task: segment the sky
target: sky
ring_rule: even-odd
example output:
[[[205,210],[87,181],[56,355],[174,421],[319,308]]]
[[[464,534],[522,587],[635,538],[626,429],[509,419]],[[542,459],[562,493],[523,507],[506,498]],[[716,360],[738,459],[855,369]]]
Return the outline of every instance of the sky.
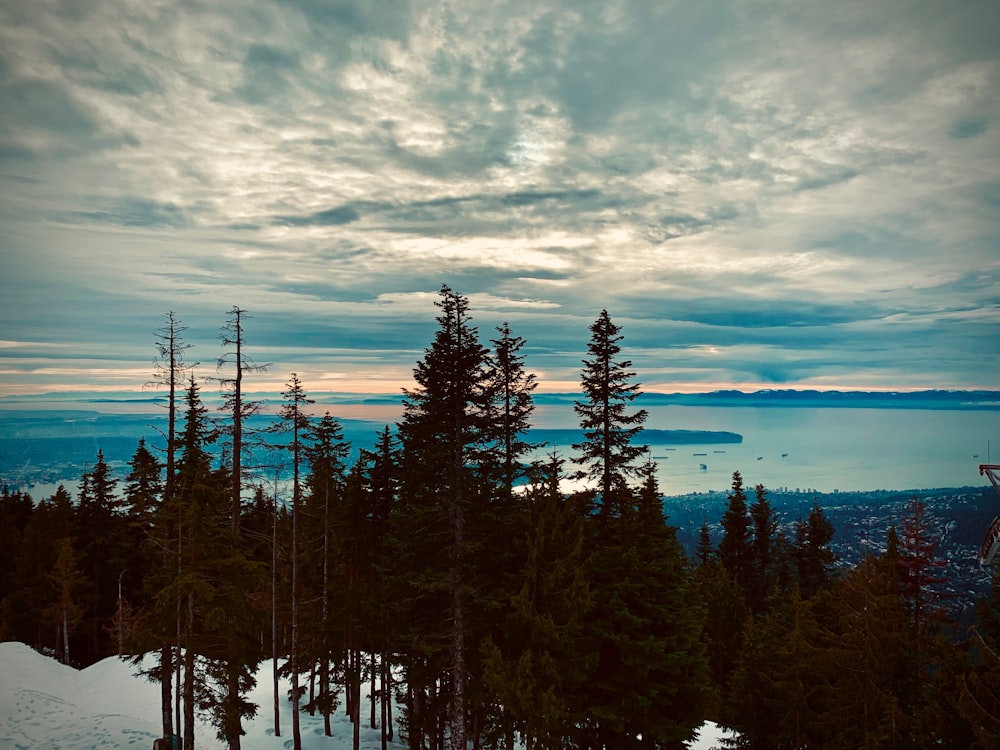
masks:
[[[504,320],[525,340],[524,357],[545,391],[576,391],[591,324],[603,308],[622,329],[624,350],[644,390],[1000,388],[1000,5],[993,0],[730,2],[295,0],[0,0],[0,397],[51,392],[138,392],[150,376],[156,331],[170,310],[185,324],[190,357],[209,376],[222,349],[219,332],[234,305],[246,310],[246,351],[269,370],[250,379],[248,390],[277,390],[296,371],[307,391],[400,392],[434,333],[437,295],[443,283],[467,296],[484,344]]]

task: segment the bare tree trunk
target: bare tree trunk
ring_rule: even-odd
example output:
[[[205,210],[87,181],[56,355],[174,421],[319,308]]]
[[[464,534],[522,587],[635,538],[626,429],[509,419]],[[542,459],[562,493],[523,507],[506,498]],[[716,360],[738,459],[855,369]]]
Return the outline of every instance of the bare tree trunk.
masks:
[[[377,697],[376,682],[376,678],[378,666],[376,653],[373,649],[370,653],[371,660],[370,673],[370,718],[369,725],[371,729],[377,728],[376,715],[376,701]]]
[[[464,510],[462,506],[462,492],[459,486],[452,511],[453,537],[453,556],[450,573],[450,582],[452,598],[452,610],[450,682],[450,697],[448,711],[448,720],[450,727],[450,750],[467,750],[465,719],[465,676],[466,670],[464,636],[464,603],[463,599],[461,562],[464,531]]]
[[[385,677],[385,706],[387,717],[384,726],[388,741],[394,740],[393,717],[393,694],[394,692],[391,665],[385,655],[383,655],[383,666]]]
[[[424,730],[423,726],[424,718],[424,693],[421,687],[414,688],[408,679],[407,685],[409,728],[409,745],[411,749],[418,748],[422,749],[424,744],[423,737]]]
[[[354,694],[353,709],[351,719],[353,727],[353,742],[352,746],[353,750],[360,750],[360,726],[361,704],[360,697],[362,677],[361,670],[361,654],[360,650],[355,650],[354,659],[354,667],[352,671],[352,689]]]
[[[182,720],[182,662],[181,655],[182,633],[182,600],[178,594],[176,605],[176,657],[175,661],[176,669],[176,693],[175,697],[176,733],[180,736],[185,736]],[[179,523],[177,545],[178,549],[177,558],[178,577],[180,576],[181,570],[182,536],[182,527]]]
[[[311,717],[315,716],[316,679],[316,663],[314,661],[310,663],[308,712]]]
[[[380,704],[380,732],[381,750],[387,750],[388,738],[388,729],[387,725],[389,720],[388,712],[389,686],[387,675],[388,669],[386,655],[381,653],[380,676],[381,689]]]
[[[292,565],[291,658],[290,656],[293,699],[292,729],[293,733],[293,750],[302,750],[299,712],[300,714],[298,647],[298,542],[298,495],[299,491],[298,460],[297,455],[294,461],[293,501],[292,518]],[[297,444],[297,432],[295,438]]]
[[[166,460],[162,503],[169,507],[173,499],[175,476],[176,421],[176,394],[180,373],[190,365],[183,361],[183,352],[191,346],[183,343],[182,334],[186,329],[175,316],[172,310],[165,314],[165,324],[156,331],[158,356],[151,384],[167,386],[168,392],[167,409]],[[181,667],[179,655],[180,641],[180,601],[178,600],[178,611],[177,640],[175,644],[166,644],[161,647],[160,677],[161,681],[161,709],[164,739],[171,739],[174,733],[181,734],[181,690],[180,673]],[[172,721],[171,700],[175,686],[171,685],[174,663],[176,663],[176,722]],[[178,537],[178,572],[180,569],[180,541]],[[164,555],[164,562],[169,566],[169,553]],[[178,649],[176,661],[174,657],[174,648]]]
[[[160,658],[161,713],[162,717],[163,739],[171,740],[173,733],[172,700],[173,689],[172,680],[173,665],[172,660],[172,648],[170,644],[161,645]]]
[[[328,699],[331,687],[330,682],[329,647],[327,639],[329,612],[329,481],[324,482],[324,515],[323,538],[322,608],[323,638],[322,651],[323,655],[322,666],[323,670],[322,679],[322,691],[324,698],[323,704],[324,730],[325,736],[332,736],[330,701]]]
[[[329,737],[332,736],[330,701],[331,686],[330,683],[330,661],[328,652],[324,650],[321,665],[322,670],[321,681],[321,695],[323,699],[323,706],[322,710],[324,721],[324,735]]]
[[[227,687],[228,693],[227,699],[230,704],[229,710],[236,712],[235,720],[236,724],[233,732],[229,738],[229,750],[241,750],[241,737],[243,733],[242,724],[242,719],[239,713],[238,705],[240,697],[239,686],[239,674],[240,668],[237,663],[237,659],[233,658],[228,665],[228,683]]]
[[[278,599],[277,572],[277,530],[278,526],[277,497],[277,470],[275,476],[275,483],[272,536],[272,608],[271,629],[272,671],[273,693],[274,725],[275,736],[280,738],[280,712],[278,662],[277,603]]]
[[[70,661],[69,654],[68,621],[68,608],[64,601],[62,608],[62,628],[63,650],[63,663],[69,665]]]
[[[184,750],[194,750],[195,746],[194,723],[194,650],[191,645],[194,621],[194,593],[189,593],[187,599],[187,628],[184,666]]]
[[[232,461],[231,514],[231,528],[235,535],[239,533],[242,483],[242,437],[243,417],[242,394],[242,379],[243,373],[242,348],[241,309],[234,307],[232,312],[235,316],[236,373],[233,386],[233,430]]]

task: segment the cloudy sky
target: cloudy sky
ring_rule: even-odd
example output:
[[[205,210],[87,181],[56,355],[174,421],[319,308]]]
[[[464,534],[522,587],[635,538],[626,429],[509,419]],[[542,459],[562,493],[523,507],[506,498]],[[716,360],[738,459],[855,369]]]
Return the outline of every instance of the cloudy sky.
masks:
[[[320,0],[0,0],[0,394],[136,389],[149,377],[154,332],[170,309],[187,325],[192,358],[212,364],[221,351],[218,333],[231,306],[248,310],[247,343],[256,361],[273,363],[255,384],[264,390],[298,372],[308,390],[398,391],[433,334],[436,292],[444,282],[468,296],[483,339],[504,319],[527,340],[526,356],[546,391],[575,389],[592,321],[604,307],[623,328],[625,348],[646,390],[708,390],[721,387],[1000,388],[1000,5],[996,1],[772,2]]]

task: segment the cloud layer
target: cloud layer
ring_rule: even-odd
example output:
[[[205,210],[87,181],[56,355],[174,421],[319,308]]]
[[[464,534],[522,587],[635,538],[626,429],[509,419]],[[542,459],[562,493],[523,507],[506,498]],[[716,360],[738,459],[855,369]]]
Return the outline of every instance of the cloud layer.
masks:
[[[1000,387],[1000,50],[995,43],[1000,7],[989,0],[956,4],[842,2],[594,3],[249,0],[237,10],[225,2],[50,2],[0,4],[0,264],[0,393],[140,386],[152,355],[152,333],[169,309],[187,323],[201,361],[214,361],[225,311],[235,304],[253,313],[247,336],[280,382],[293,370],[324,389],[398,390],[433,333],[435,292],[444,282],[469,295],[484,339],[505,319],[527,340],[529,364],[549,390],[573,387],[593,319],[603,307],[624,327],[626,349],[646,387],[665,390],[780,385],[818,387]]]

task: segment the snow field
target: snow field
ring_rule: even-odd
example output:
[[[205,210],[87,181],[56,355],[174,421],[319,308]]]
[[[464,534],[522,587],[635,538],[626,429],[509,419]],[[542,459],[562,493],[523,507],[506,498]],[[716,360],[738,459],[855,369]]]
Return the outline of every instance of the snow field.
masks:
[[[113,656],[81,670],[65,666],[19,642],[0,642],[0,748],[7,750],[151,750],[154,740],[161,736],[159,686],[133,674],[137,669]],[[258,683],[248,698],[259,706],[257,718],[245,722],[246,734],[242,742],[242,750],[291,750],[291,705],[287,698],[288,681],[281,681],[280,738],[274,735],[270,662],[264,663],[258,673]],[[303,750],[351,750],[353,728],[341,708],[331,718],[333,737],[324,737],[322,716],[300,715]],[[381,746],[379,730],[367,727],[367,694],[363,687],[360,744],[361,750],[378,750]],[[689,746],[690,750],[710,750],[724,734],[709,721]],[[199,721],[196,731],[196,748],[215,750],[224,748],[209,724]],[[397,750],[405,747],[397,741],[389,745]]]

